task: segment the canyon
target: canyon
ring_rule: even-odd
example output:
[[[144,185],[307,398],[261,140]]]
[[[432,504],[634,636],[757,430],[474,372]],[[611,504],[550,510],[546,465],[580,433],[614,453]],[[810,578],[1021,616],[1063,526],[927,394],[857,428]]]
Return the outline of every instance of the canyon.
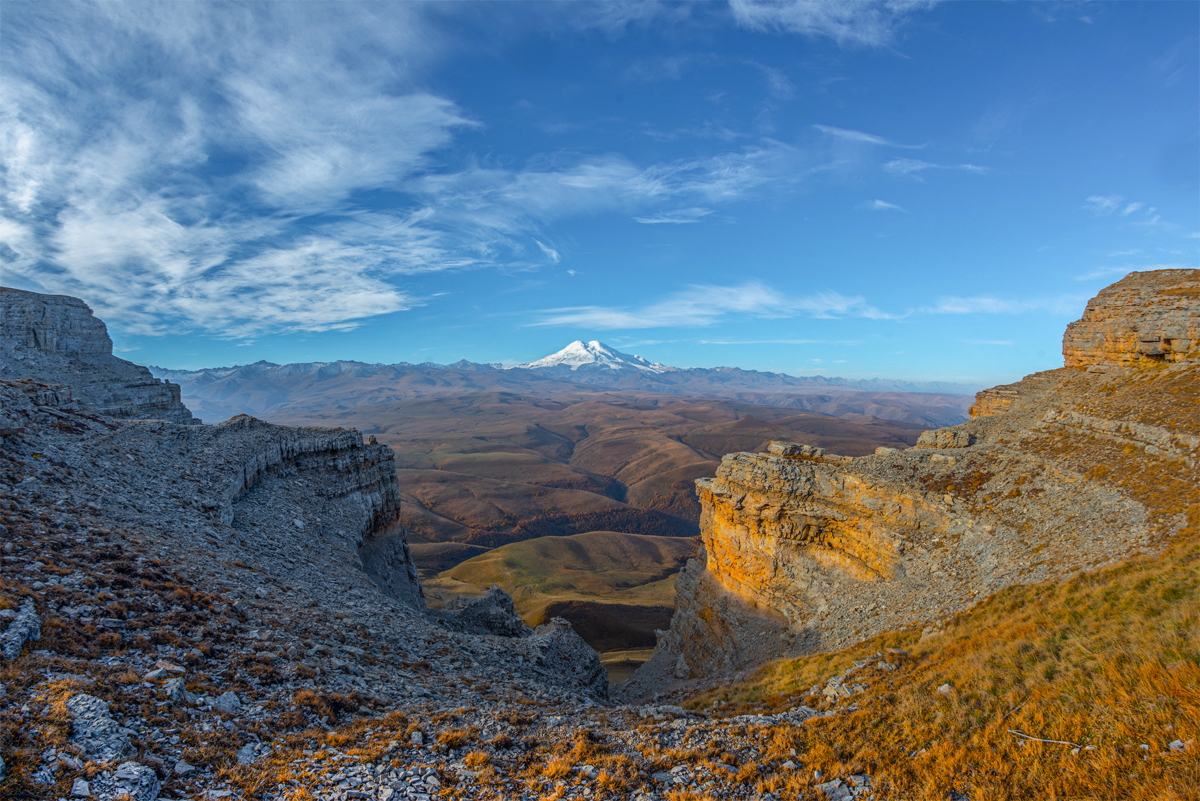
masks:
[[[281,425],[242,415],[204,426],[180,402],[179,389],[114,356],[105,328],[78,299],[0,291],[0,561],[0,780],[9,797],[337,799],[622,798],[851,799],[905,797],[1017,797],[1054,780],[1057,794],[1086,794],[1099,770],[1120,797],[1185,797],[1197,776],[1196,543],[1200,537],[1200,270],[1162,270],[1130,275],[1097,295],[1063,339],[1066,366],[978,393],[967,423],[893,438],[857,455],[783,438],[759,417],[682,433],[681,440],[762,443],[764,452],[726,452],[713,476],[696,479],[702,547],[675,578],[675,609],[648,662],[612,690],[596,652],[561,618],[527,628],[517,612],[544,613],[496,587],[429,609],[414,547],[464,547],[460,541],[410,543],[398,455],[382,438],[345,427]],[[573,604],[626,592],[619,569],[605,587],[577,576],[570,588],[554,587],[549,564],[587,567],[615,552],[613,543],[563,539],[548,549],[532,539],[462,563],[461,578],[490,582],[520,569]],[[672,539],[640,571],[661,582],[656,565],[684,558]]]
[[[677,579],[677,610],[652,659],[619,691],[622,698],[636,699],[691,683],[703,685],[740,675],[770,659],[841,648],[872,636],[918,623],[932,627],[1010,584],[1052,581],[1157,549],[1179,533],[1200,497],[1200,419],[1196,404],[1200,358],[1200,273],[1192,269],[1135,273],[1102,292],[1067,330],[1063,344],[1066,366],[978,393],[969,423],[924,433],[911,450],[881,448],[874,454],[850,459],[798,444],[773,443],[768,453],[726,455],[715,477],[698,479],[703,547]]]

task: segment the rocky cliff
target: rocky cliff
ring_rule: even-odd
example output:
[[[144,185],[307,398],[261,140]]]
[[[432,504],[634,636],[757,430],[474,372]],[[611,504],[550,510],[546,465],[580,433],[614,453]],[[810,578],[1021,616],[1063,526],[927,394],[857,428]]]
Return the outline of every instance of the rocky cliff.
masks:
[[[107,416],[119,418],[161,419],[187,424],[198,422],[181,402],[178,385],[155,379],[146,368],[113,356],[112,345],[106,327],[83,301],[73,297],[42,294],[0,287],[0,379],[32,379],[47,383],[70,386],[75,401]]]
[[[116,529],[139,532],[113,538],[134,541],[142,558],[152,557],[192,575],[197,584],[222,588],[239,598],[244,615],[257,605],[263,615],[329,630],[357,624],[363,632],[355,648],[372,648],[380,656],[421,650],[434,641],[447,661],[472,653],[492,656],[491,668],[515,679],[606,699],[608,679],[595,653],[562,620],[530,632],[508,605],[494,603],[482,614],[428,612],[400,516],[400,499],[393,451],[352,429],[279,426],[241,415],[214,426],[197,424],[178,400],[178,388],[152,379],[145,369],[115,358],[103,324],[77,299],[5,290],[0,352],[13,357],[0,380],[0,435],[8,468],[0,508],[15,508],[7,498],[17,498],[22,507],[81,508],[109,535]],[[394,680],[396,693],[407,694],[406,682]]]
[[[683,683],[728,676],[776,657],[832,649],[921,621],[931,626],[1006,586],[1047,580],[1117,562],[1134,553],[1155,549],[1177,532],[1200,497],[1200,271],[1166,270],[1132,274],[1092,299],[1083,318],[1069,327],[1063,343],[1067,366],[979,393],[970,423],[924,434],[915,448],[856,458],[826,456],[821,450],[776,442],[767,454],[726,455],[715,478],[698,480],[703,548],[677,580],[678,606],[669,631],[662,633],[654,656],[620,691],[624,698],[640,698]]]

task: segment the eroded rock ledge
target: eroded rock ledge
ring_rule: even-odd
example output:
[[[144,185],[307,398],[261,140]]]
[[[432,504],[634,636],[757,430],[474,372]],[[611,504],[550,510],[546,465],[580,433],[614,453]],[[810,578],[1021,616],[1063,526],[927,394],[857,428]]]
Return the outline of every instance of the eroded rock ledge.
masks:
[[[1063,340],[1068,367],[1029,376],[1021,382],[980,392],[969,423],[924,434],[915,448],[850,459],[795,445],[773,444],[770,454],[728,454],[713,479],[698,479],[703,547],[677,580],[677,608],[669,631],[661,633],[655,655],[619,692],[620,697],[637,700],[684,684],[719,680],[777,657],[838,648],[880,633],[920,622],[932,624],[1011,584],[1048,580],[1119,561],[1136,552],[1153,549],[1180,528],[1190,505],[1200,503],[1200,335],[1200,270],[1137,272],[1100,294]]]
[[[516,616],[509,598],[495,599],[485,626],[454,612],[431,613],[426,607],[403,527],[393,451],[354,430],[278,426],[242,414],[218,425],[199,425],[178,401],[178,388],[152,380],[145,369],[112,357],[107,331],[80,300],[10,290],[0,293],[0,353],[9,358],[0,377],[0,434],[8,461],[32,469],[11,487],[11,495],[33,505],[85,507],[114,539],[124,539],[141,560],[155,557],[198,583],[233,596],[238,616],[283,619],[340,630],[351,624],[364,634],[360,644],[378,659],[400,659],[438,645],[439,654],[512,679],[604,700],[608,696],[607,677],[595,652],[562,620],[528,631]],[[402,694],[412,691],[400,680],[393,689]]]
[[[83,301],[73,297],[42,294],[0,287],[0,379],[35,378],[42,382],[70,387],[74,400],[106,416],[120,418],[163,419],[186,424],[199,423],[181,402],[179,385],[155,379],[146,368],[116,357],[106,327]]]

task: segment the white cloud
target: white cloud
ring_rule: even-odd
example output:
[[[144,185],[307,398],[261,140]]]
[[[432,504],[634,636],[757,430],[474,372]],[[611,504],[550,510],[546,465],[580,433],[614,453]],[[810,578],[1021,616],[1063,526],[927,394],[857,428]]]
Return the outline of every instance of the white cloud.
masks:
[[[883,166],[885,170],[894,175],[904,177],[919,177],[922,172],[929,170],[957,170],[979,174],[987,173],[987,168],[968,163],[953,165],[944,165],[932,163],[923,160],[902,158],[890,161]]]
[[[843,44],[870,46],[884,45],[891,41],[897,28],[914,12],[932,7],[936,0],[730,0],[730,6],[736,20],[744,26],[753,29],[775,29],[812,36],[825,36]]]
[[[1127,205],[1121,212],[1122,216],[1128,216],[1132,213],[1141,209],[1144,208],[1145,204],[1140,202],[1134,202]]]
[[[1065,294],[1056,297],[1013,299],[982,296],[969,297],[947,296],[938,298],[936,304],[918,309],[920,313],[961,315],[970,314],[1020,314],[1034,312],[1048,312],[1058,314],[1077,314],[1081,312],[1089,298],[1087,294]]]
[[[1084,207],[1089,210],[1098,215],[1106,215],[1111,214],[1120,208],[1123,198],[1119,195],[1103,196],[1095,195],[1087,198]]]
[[[1175,263],[1173,264],[1132,265],[1099,267],[1085,274],[1076,276],[1074,280],[1083,281],[1105,279],[1122,278],[1133,271],[1149,271],[1169,269],[1195,269],[1195,267],[1190,268],[1186,265]]]
[[[812,127],[826,134],[842,140],[859,143],[895,147],[901,147],[882,137],[860,131],[818,124],[814,124]]]
[[[686,224],[697,223],[704,217],[709,215],[713,212],[708,209],[693,207],[660,213],[653,216],[632,218],[637,222],[643,224]]]
[[[878,199],[863,204],[863,208],[874,211],[898,211],[904,213],[910,213],[905,209],[898,205]]]
[[[543,310],[534,326],[569,326],[602,330],[665,327],[701,327],[711,325],[730,315],[742,315],[764,318],[805,317],[828,318],[851,316],[884,319],[887,315],[865,302],[863,298],[846,296],[831,291],[798,298],[788,297],[758,282],[752,282],[737,286],[694,285],[654,303],[635,308],[621,307],[586,306]]]
[[[821,344],[828,345],[851,346],[861,344],[861,341],[851,340],[838,341],[814,339],[767,339],[763,340],[695,340],[698,344],[730,346],[772,344],[801,345]]]
[[[560,263],[562,255],[545,240],[544,224],[570,215],[621,213],[648,224],[694,222],[722,204],[800,184],[816,168],[802,151],[772,140],[704,158],[640,165],[618,154],[587,156],[559,153],[517,168],[474,165],[447,171],[435,160],[460,132],[479,126],[457,104],[424,89],[423,73],[444,47],[421,4],[155,4],[87,2],[6,6],[0,101],[1,247],[5,273],[31,287],[82,296],[110,321],[131,332],[201,329],[225,336],[346,328],[420,302],[398,284],[413,273],[497,266],[520,268]],[[680,19],[676,5],[651,3],[590,6],[577,23],[613,31],[651,19]],[[363,196],[383,190],[397,200],[383,210],[366,211]],[[772,76],[774,92],[786,91],[786,77]]]

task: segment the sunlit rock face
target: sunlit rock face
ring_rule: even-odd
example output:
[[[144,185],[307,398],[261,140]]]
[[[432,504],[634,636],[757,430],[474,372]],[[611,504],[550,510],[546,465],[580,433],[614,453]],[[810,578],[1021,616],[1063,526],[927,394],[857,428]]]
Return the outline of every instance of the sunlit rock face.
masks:
[[[777,657],[837,648],[914,623],[932,624],[1011,584],[1039,582],[1102,566],[1160,546],[1200,507],[1200,339],[1200,271],[1172,270],[1132,275],[1101,293],[1063,340],[1067,367],[1032,375],[1016,383],[979,392],[970,423],[926,433],[912,449],[848,459],[790,443],[774,443],[767,454],[728,454],[713,478],[698,480],[703,548],[677,580],[677,607],[670,630],[661,634],[655,656],[618,691],[621,698],[636,699],[685,683],[713,682]]]
[[[1141,365],[1200,360],[1200,321],[1195,313],[1200,294],[1200,270],[1162,270],[1133,274],[1104,290],[1089,303],[1081,319],[1069,325],[1064,338],[1063,350],[1066,367],[1106,364]]]

